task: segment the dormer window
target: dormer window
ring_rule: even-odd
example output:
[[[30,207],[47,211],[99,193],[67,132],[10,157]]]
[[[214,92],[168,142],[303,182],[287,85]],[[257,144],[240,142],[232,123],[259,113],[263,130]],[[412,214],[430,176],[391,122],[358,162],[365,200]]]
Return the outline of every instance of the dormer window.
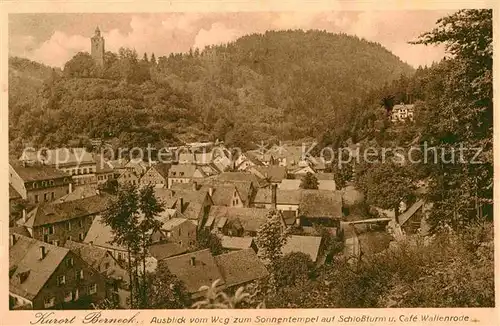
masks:
[[[38,188],[38,184],[35,182],[33,182],[32,186],[34,189]]]

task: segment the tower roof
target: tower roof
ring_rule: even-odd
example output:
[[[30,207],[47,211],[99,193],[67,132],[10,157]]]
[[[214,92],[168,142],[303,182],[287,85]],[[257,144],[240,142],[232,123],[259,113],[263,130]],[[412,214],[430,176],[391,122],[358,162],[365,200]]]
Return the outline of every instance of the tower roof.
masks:
[[[95,33],[95,35],[100,36],[100,30],[98,26],[96,26]]]

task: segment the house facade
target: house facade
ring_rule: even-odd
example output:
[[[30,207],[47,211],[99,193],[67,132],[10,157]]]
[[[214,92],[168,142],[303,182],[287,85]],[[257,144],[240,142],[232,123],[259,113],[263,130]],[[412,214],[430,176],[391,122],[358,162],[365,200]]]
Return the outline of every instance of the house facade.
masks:
[[[392,110],[391,119],[394,122],[404,121],[408,120],[413,121],[414,117],[414,106],[413,104],[411,105],[402,103],[394,106]]]
[[[106,282],[104,277],[79,257],[66,248],[55,246],[30,238],[12,233],[10,237],[9,258],[9,303],[10,309],[29,309],[33,310],[56,309],[90,309],[92,303],[97,303],[106,298]]]
[[[138,175],[132,170],[127,170],[123,172],[122,172],[120,176],[117,179],[118,183],[121,185],[131,184],[132,185],[139,185],[140,179]]]
[[[140,179],[140,185],[143,186],[152,185],[159,188],[168,187],[168,172],[171,166],[170,164],[166,163],[159,163],[150,167],[144,175]]]
[[[158,230],[152,234],[152,243],[166,242],[170,242],[175,243],[182,247],[187,247],[194,246],[196,242],[196,232],[197,228],[196,224],[192,221],[186,218],[175,217],[169,219],[165,221],[160,230]]]
[[[54,168],[35,163],[13,163],[9,165],[9,182],[13,189],[25,200],[32,204],[36,204],[44,202],[49,202],[64,196],[72,191],[72,177],[68,174]]]
[[[102,248],[79,242],[67,241],[64,246],[70,250],[103,276],[106,281],[106,297],[116,304],[121,308],[128,308],[127,299],[129,296],[129,278],[128,271],[106,250]]]
[[[22,217],[17,223],[20,226],[25,226],[33,238],[38,240],[58,246],[63,246],[67,239],[69,240],[82,242],[85,238],[95,217],[106,209],[109,198],[107,195],[98,195],[90,197],[64,202],[57,202],[39,205]]]
[[[172,165],[168,173],[168,188],[171,188],[172,184],[177,183],[190,183],[191,181],[204,178],[206,175],[199,167],[193,164],[178,164],[176,165]]]
[[[52,149],[39,152],[24,152],[20,159],[21,162],[34,163],[38,162],[44,165],[52,167],[71,175],[75,186],[83,184],[91,184],[97,182],[95,174],[96,170],[96,163],[91,153],[87,152],[85,148],[59,148],[57,149]]]

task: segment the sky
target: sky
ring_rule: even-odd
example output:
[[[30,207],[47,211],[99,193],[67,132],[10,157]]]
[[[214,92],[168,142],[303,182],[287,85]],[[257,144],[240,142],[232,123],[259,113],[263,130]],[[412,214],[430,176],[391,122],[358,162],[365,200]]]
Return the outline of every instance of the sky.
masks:
[[[141,57],[144,52],[153,53],[158,57],[174,52],[185,52],[192,48],[202,49],[206,46],[230,42],[244,35],[255,33],[262,33],[268,30],[299,29],[317,29],[335,33],[342,32],[380,43],[404,61],[415,67],[429,65],[441,59],[444,55],[444,48],[440,46],[411,45],[407,42],[414,40],[421,34],[432,29],[438,19],[454,11],[422,10],[410,10],[406,11],[332,11],[310,12],[229,12],[206,13],[186,12],[182,13],[119,14],[113,13],[91,14],[9,14],[9,55],[29,58],[50,66],[61,67],[74,55],[80,51],[90,52],[90,38],[98,25],[105,40],[106,51],[117,52],[120,47],[135,48]]]

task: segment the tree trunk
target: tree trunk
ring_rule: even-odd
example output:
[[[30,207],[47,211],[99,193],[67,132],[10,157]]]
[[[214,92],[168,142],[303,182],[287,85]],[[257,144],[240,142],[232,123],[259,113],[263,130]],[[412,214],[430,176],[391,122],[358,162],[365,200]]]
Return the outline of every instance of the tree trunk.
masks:
[[[147,286],[146,267],[146,245],[147,244],[143,243],[143,255],[142,259],[143,275],[142,297],[143,304],[143,308],[146,308],[147,298]]]
[[[131,308],[134,308],[133,291],[133,281],[131,256],[130,247],[128,247],[128,263],[129,281],[130,300],[130,304]]]
[[[136,305],[139,309],[141,305],[140,295],[141,293],[139,281],[139,267],[138,256],[136,253],[135,266],[135,277],[136,295]]]

